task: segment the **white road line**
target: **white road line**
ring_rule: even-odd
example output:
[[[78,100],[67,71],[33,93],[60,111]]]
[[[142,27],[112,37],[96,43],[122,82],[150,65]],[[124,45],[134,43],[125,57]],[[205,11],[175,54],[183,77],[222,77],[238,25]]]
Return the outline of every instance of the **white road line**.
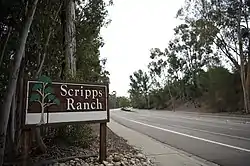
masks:
[[[180,125],[173,125],[165,124],[171,127],[177,127],[181,128],[188,129],[195,131],[199,131],[201,132],[213,134],[223,136],[229,137],[233,138],[240,139],[248,141],[250,141],[250,138],[243,137],[231,135],[229,134],[219,133],[206,130],[199,129],[188,127],[187,127]],[[167,118],[157,117],[149,117],[152,118],[166,119]],[[149,116],[145,116],[143,115],[140,117],[147,117]],[[232,128],[228,128],[231,129],[232,131]],[[245,131],[244,129],[243,131]]]
[[[160,130],[173,133],[176,134],[184,136],[195,139],[211,143],[227,147],[243,151],[248,152],[250,152],[250,149],[247,149],[231,145],[215,141],[209,140],[207,139],[194,136],[182,133],[167,129],[156,126],[155,126],[148,124],[144,123],[129,119],[115,115],[118,117],[122,119],[124,119],[128,121],[129,121],[142,125],[146,126]]]
[[[180,125],[172,125],[166,124],[167,126],[174,127],[178,127],[183,129],[187,129],[195,131],[199,131],[205,133],[213,134],[216,135],[229,137],[243,140],[248,141],[250,141],[250,138],[243,137],[231,135],[227,134],[214,132],[206,130],[199,129],[188,127],[187,127]]]
[[[172,120],[171,117],[165,117],[151,116],[139,115],[142,117],[158,118],[160,119],[169,120],[169,119]],[[203,122],[208,123],[208,125],[212,127],[221,128],[225,129],[225,127],[220,126],[216,125],[212,125],[211,123],[210,124],[207,122],[214,122],[213,121],[199,120],[201,119],[197,120],[198,121],[199,121]],[[244,129],[233,128],[229,128],[227,129],[241,131],[247,131]],[[196,120],[195,119],[187,118],[180,117],[177,117],[171,116],[178,119],[179,118],[192,120]],[[223,124],[227,124],[225,123],[220,123]],[[187,122],[190,123],[192,122]],[[236,127],[235,125],[234,127]]]

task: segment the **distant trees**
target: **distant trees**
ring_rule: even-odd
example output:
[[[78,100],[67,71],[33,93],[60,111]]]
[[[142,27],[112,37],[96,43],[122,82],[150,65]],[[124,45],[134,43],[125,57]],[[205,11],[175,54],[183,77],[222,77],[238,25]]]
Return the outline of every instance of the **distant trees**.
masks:
[[[115,108],[119,108],[117,107],[118,105],[116,93],[116,91],[112,91],[109,95],[109,108],[111,109]]]
[[[121,97],[117,97],[118,104],[118,108],[126,107],[130,107],[130,102],[129,98],[122,96]]]
[[[149,91],[150,105],[156,108],[171,108],[173,109],[181,103],[192,102],[196,107],[205,106],[217,111],[231,111],[244,110],[245,114],[249,112],[250,63],[250,44],[249,14],[250,9],[249,2],[241,0],[225,1],[220,0],[216,1],[204,0],[187,0],[184,7],[177,12],[177,17],[186,21],[178,26],[174,29],[174,36],[164,50],[157,48],[152,49],[150,53],[151,61],[148,66],[149,72],[147,72],[150,77],[148,82],[152,82],[152,86],[148,90],[143,92],[133,90],[140,85],[139,81],[131,80],[131,84],[129,92],[134,103],[133,106],[145,108],[147,104],[140,99],[134,97]]]
[[[250,76],[248,76],[250,72],[250,35],[249,31],[250,7],[248,0],[221,0],[215,1],[207,0],[203,1],[199,0],[195,0],[191,1],[186,1],[186,6],[179,11],[178,14],[180,16],[184,16],[187,22],[201,21],[204,28],[200,29],[201,34],[205,35],[210,33],[212,29],[218,31],[209,37],[212,42],[221,55],[227,59],[230,63],[240,74],[243,93],[242,93],[244,100],[244,109],[247,114],[249,111],[249,105],[250,103],[249,98]]]
[[[131,106],[131,102],[130,102],[129,98],[128,98],[124,96],[117,96],[116,91],[113,91],[109,96],[109,108],[112,109],[116,108],[127,107]]]
[[[147,73],[142,71],[143,70],[139,70],[135,72],[130,77],[131,82],[130,85],[131,89],[129,91],[130,95],[131,103],[133,107],[144,108],[148,108],[149,106],[149,95],[150,85],[151,87],[150,79]]]

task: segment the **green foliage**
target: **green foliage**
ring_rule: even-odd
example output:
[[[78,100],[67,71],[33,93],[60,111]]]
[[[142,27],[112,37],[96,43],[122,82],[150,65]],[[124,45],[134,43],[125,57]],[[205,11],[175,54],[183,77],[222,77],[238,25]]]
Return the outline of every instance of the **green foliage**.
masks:
[[[27,79],[34,78],[38,69],[43,57],[44,53],[46,53],[44,64],[41,71],[42,76],[40,80],[51,84],[51,79],[45,77],[48,76],[53,80],[59,80],[62,69],[62,64],[64,57],[63,46],[63,28],[61,20],[61,13],[56,18],[56,13],[62,4],[62,0],[55,0],[53,1],[39,1],[33,21],[30,29],[28,38],[25,47],[25,58],[24,62],[25,66],[25,73],[27,73]],[[90,1],[77,0],[76,3],[79,4],[76,10],[76,36],[77,78],[72,78],[72,80],[83,82],[109,82],[109,73],[105,68],[106,59],[100,59],[100,53],[99,48],[103,46],[104,42],[100,34],[100,28],[109,24],[110,20],[107,19],[107,6],[112,5],[112,3],[109,4],[102,0]],[[31,3],[28,1],[20,1],[12,0],[9,2],[5,1],[1,2],[0,9],[0,52],[2,52],[4,43],[7,38],[8,30],[12,29],[10,33],[10,37],[7,43],[7,46],[4,52],[3,60],[0,66],[0,92],[1,102],[3,102],[3,95],[6,89],[14,58],[13,56],[19,43],[20,34],[25,16],[26,9]],[[46,41],[50,32],[52,33],[46,50],[45,47]],[[40,87],[36,89],[42,89]]]
[[[77,49],[76,53],[77,59],[77,80],[83,82],[109,82],[108,78],[109,72],[105,70],[104,66],[105,66],[107,59],[105,58],[101,60],[99,59],[100,53],[99,48],[103,46],[104,42],[100,34],[100,28],[107,25],[109,21],[105,19],[108,13],[106,8],[108,5],[102,0],[94,0],[96,1],[91,1],[77,8],[76,15],[76,31]],[[80,1],[77,3],[81,3]]]
[[[237,32],[237,13],[239,13],[239,5],[238,1],[209,1],[186,1],[186,6],[178,11],[177,17],[183,18],[185,22],[177,26],[174,30],[174,36],[167,46],[164,51],[156,48],[150,50],[150,57],[151,61],[148,66],[150,79],[153,85],[150,90],[149,99],[150,107],[159,108],[167,108],[173,101],[180,101],[184,103],[188,101],[194,102],[197,100],[201,101],[199,105],[205,105],[217,111],[235,111],[242,108],[242,91],[240,87],[240,77],[238,74],[240,67],[238,59],[239,54]],[[133,107],[144,108],[149,104],[144,101],[146,91],[139,89],[139,81],[135,81],[135,79],[131,79],[131,83],[130,96]],[[242,16],[240,20],[242,26],[241,31],[243,43],[243,49],[245,53],[249,55],[249,31],[244,25],[249,22],[249,8],[246,4],[242,4]],[[236,72],[233,73],[222,67],[221,62],[225,63],[225,57],[229,60]],[[246,63],[249,58],[242,58]]]
[[[44,83],[52,83],[52,80],[50,79],[51,78],[45,75],[41,75],[43,76],[40,76],[38,80]]]
[[[117,98],[116,93],[116,91],[114,91],[110,94],[109,95],[109,108],[113,109],[114,108],[118,108]]]
[[[56,96],[52,94],[50,94],[49,96],[48,94],[48,99],[52,101],[53,100],[57,97]]]
[[[118,106],[119,108],[122,107],[129,107],[130,105],[130,101],[127,97],[121,96],[123,97],[117,97]]]
[[[60,105],[60,99],[59,101],[56,97],[53,102],[58,105]]]
[[[33,87],[32,89],[33,91],[40,90],[44,87],[43,86],[42,83],[36,83]]]
[[[52,80],[47,76],[44,75],[39,78],[39,81],[43,83],[36,83],[35,84],[32,89],[32,91],[33,91],[31,95],[30,100],[32,102],[40,101],[41,103],[42,101],[45,102],[41,104],[55,104],[60,105],[60,102],[53,93],[54,93],[54,91],[51,86]],[[36,92],[38,89],[40,92],[41,93]],[[39,94],[42,93],[42,96]]]
[[[44,91],[46,95],[47,94],[50,93],[54,93],[53,89],[49,86],[47,87],[46,87]]]
[[[150,98],[150,108],[162,109],[167,108],[171,106],[171,97],[168,91],[171,91],[172,96],[176,99],[182,100],[183,102],[188,101],[194,101],[194,99],[201,98],[202,102],[199,104],[218,112],[223,112],[227,111],[231,112],[236,111],[242,109],[242,91],[240,87],[241,86],[240,77],[238,73],[231,73],[226,69],[222,67],[214,67],[207,70],[209,71],[202,71],[198,73],[196,78],[197,82],[197,88],[195,88],[193,84],[185,81],[186,78],[184,77],[178,81],[175,81],[170,84],[166,84],[163,88],[155,89],[150,91],[149,100]],[[131,102],[133,107],[140,108],[147,108],[147,103],[143,102],[143,97],[137,96],[132,96],[133,100]]]
[[[208,105],[210,107],[216,110],[221,112],[230,111],[235,111],[240,108],[239,107],[241,97],[237,91],[239,90],[236,88],[240,85],[240,81],[238,79],[237,83],[235,79],[237,76],[237,74],[233,74],[228,71],[227,69],[220,67],[216,68],[212,68],[210,69],[200,77],[200,86],[202,86],[203,90],[203,94],[205,97],[205,101]]]
[[[41,98],[40,94],[36,93],[32,93],[30,99],[31,102],[36,101],[40,101],[41,99]]]
[[[150,79],[147,73],[142,71],[143,70],[139,70],[135,72],[130,77],[131,82],[130,85],[130,91],[129,89],[131,103],[133,107],[145,108],[149,107],[147,106],[148,100],[148,95],[150,87],[151,86]]]
[[[83,148],[88,148],[91,143],[93,139],[93,133],[91,126],[90,126],[86,124],[76,124],[74,125],[70,125],[64,126],[64,130],[65,129],[63,133],[57,133],[57,137],[64,140],[65,141],[71,145],[77,146],[81,146]]]
[[[170,98],[167,87],[164,88],[156,89],[155,89],[151,91],[150,95],[149,99],[150,97],[150,104],[151,108],[162,109],[167,107],[166,102],[166,101],[170,100]]]

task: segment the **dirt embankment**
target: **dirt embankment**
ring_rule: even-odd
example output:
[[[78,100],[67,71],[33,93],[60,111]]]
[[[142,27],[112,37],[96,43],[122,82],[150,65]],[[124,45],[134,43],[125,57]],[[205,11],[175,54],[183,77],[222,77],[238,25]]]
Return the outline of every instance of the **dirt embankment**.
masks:
[[[222,113],[238,115],[242,115],[243,113],[243,111],[237,110],[230,112],[225,110],[221,110],[214,108],[211,107],[203,101],[205,100],[199,99],[196,100],[191,102],[192,101],[184,101],[176,100],[174,103],[175,112],[176,111],[196,112],[205,113]],[[171,109],[172,111],[172,104],[169,104],[167,108],[165,109]]]

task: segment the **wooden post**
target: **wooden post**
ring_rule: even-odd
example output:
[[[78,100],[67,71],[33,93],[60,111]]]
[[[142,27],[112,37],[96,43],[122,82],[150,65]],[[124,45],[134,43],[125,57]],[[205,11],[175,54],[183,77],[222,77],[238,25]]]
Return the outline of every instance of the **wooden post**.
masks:
[[[106,139],[106,134],[107,136],[106,129],[107,123],[100,123],[100,146],[99,153],[99,157],[101,164],[105,159],[106,161],[107,154]]]
[[[29,130],[24,130],[24,148],[23,146],[24,150],[24,155],[23,162],[23,166],[26,166],[28,163],[28,159],[29,155],[28,152],[29,154],[30,140],[30,135],[31,137],[30,132]]]

